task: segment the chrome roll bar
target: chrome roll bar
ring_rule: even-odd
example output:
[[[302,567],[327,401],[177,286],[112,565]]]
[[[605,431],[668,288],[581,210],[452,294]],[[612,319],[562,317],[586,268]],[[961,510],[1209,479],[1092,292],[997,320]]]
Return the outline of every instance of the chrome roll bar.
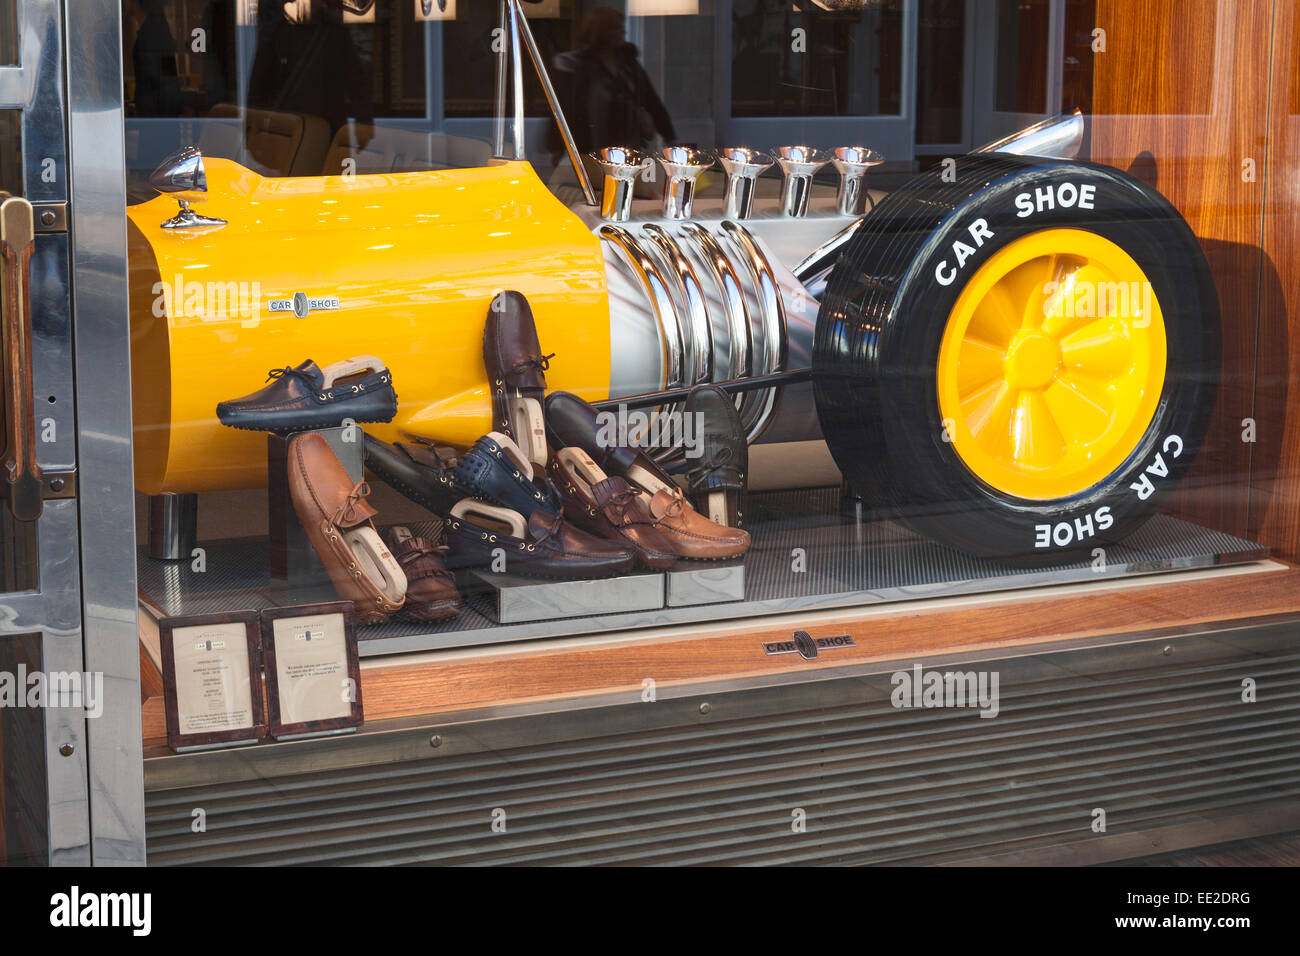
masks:
[[[530,27],[518,0],[500,0],[500,18],[503,34],[508,40],[498,55],[495,103],[494,156],[505,158],[506,90],[509,67],[513,66],[513,112],[514,160],[526,160],[524,132],[524,99],[521,46],[526,46],[587,203],[592,206],[598,205],[593,187]]]

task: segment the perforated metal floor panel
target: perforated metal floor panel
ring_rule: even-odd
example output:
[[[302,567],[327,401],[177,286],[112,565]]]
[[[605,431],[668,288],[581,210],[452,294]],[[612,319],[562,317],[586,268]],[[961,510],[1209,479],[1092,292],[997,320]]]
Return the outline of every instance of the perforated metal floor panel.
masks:
[[[974,558],[924,538],[893,522],[841,521],[837,488],[751,495],[753,545],[746,558],[746,597],[738,602],[506,625],[494,624],[483,601],[470,594],[465,611],[455,619],[437,624],[411,624],[396,620],[358,630],[362,656],[714,620],[1071,583],[1252,561],[1266,556],[1266,549],[1250,541],[1166,516],[1156,517],[1123,542],[1106,548],[1104,568],[1090,557],[1048,568],[1025,568],[1006,561]],[[330,599],[328,594],[301,595],[289,602],[272,589],[267,566],[267,544],[264,538],[205,543],[205,570],[196,573],[189,562],[157,562],[141,552],[138,583],[145,603],[162,615],[206,613]]]

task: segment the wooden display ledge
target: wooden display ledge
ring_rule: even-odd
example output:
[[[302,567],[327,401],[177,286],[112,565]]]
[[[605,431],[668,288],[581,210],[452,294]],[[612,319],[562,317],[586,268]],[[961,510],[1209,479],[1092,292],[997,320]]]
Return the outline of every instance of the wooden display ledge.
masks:
[[[1003,656],[1050,645],[1159,631],[1257,623],[1300,613],[1300,568],[1272,560],[1232,567],[1034,589],[755,618],[364,659],[360,665],[366,722],[473,710],[625,693],[638,700],[648,678],[654,680],[657,694],[723,681],[754,680],[766,683],[806,679],[822,671],[885,661],[918,660],[935,655],[992,652]],[[143,731],[145,747],[166,744],[161,684],[153,658],[143,647],[149,635],[156,648],[156,624],[141,612],[142,643]],[[790,640],[797,629],[815,638],[849,635],[855,646],[825,650],[809,661],[795,653],[767,655],[764,643]]]

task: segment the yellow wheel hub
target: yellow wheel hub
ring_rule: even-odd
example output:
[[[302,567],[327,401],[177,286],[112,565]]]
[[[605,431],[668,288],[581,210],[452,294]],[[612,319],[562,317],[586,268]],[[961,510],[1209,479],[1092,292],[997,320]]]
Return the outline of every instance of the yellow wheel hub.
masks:
[[[941,341],[937,377],[939,403],[947,437],[966,466],[991,488],[1024,499],[1045,500],[1071,496],[1091,487],[1123,463],[1147,429],[1155,413],[1164,384],[1167,350],[1163,317],[1145,273],[1123,249],[1099,235],[1076,229],[1050,229],[1028,235],[1009,244],[976,271],[955,303]]]

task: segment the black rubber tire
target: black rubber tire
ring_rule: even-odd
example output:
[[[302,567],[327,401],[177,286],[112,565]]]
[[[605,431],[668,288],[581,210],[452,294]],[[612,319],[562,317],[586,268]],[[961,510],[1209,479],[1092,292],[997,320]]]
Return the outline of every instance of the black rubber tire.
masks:
[[[1162,498],[1185,475],[1201,445],[1218,390],[1220,359],[1219,307],[1215,287],[1199,243],[1177,211],[1157,192],[1118,170],[1088,163],[993,154],[958,158],[953,182],[943,182],[943,168],[921,175],[887,197],[869,214],[834,266],[820,307],[813,349],[814,392],[823,434],[849,485],[869,506],[880,507],[925,535],[978,555],[1057,562],[1130,534],[1156,511]],[[1013,497],[987,485],[967,467],[944,436],[935,380],[942,333],[962,288],[989,257],[1014,240],[1043,229],[1064,227],[1091,231],[1115,242],[1143,268],[1163,312],[1167,343],[1166,380],[1152,422],[1123,464],[1102,480],[1074,496],[1047,501]],[[1093,187],[1092,209],[1054,207],[1018,217],[1017,194],[1066,183]],[[971,243],[970,225],[983,218],[993,235],[978,247],[949,286],[940,285],[935,272],[940,262],[953,262],[953,240]]]

